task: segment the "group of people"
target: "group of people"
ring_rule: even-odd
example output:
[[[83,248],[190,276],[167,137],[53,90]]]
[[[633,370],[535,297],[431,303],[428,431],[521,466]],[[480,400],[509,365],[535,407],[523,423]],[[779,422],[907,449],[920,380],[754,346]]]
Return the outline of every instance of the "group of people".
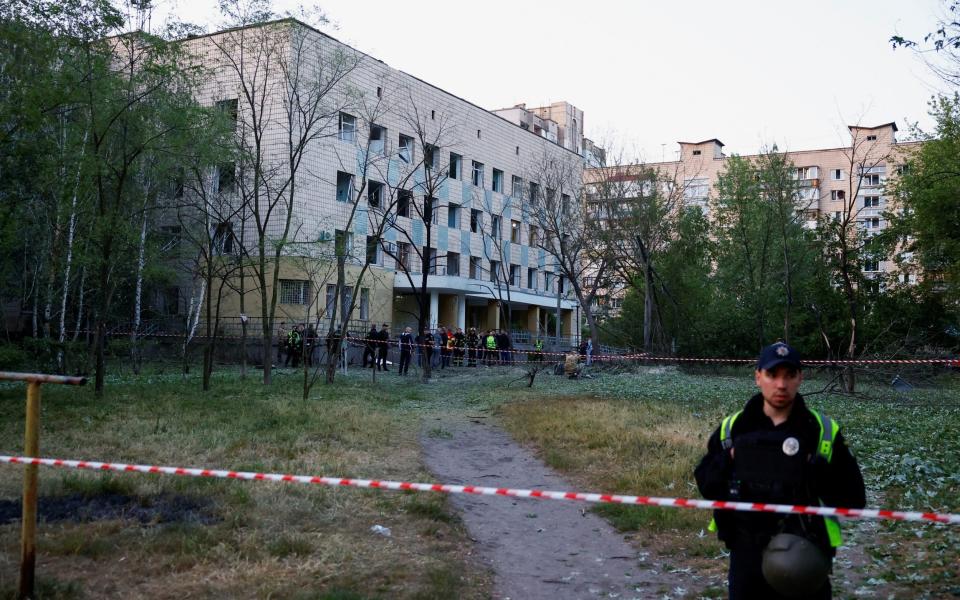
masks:
[[[373,324],[364,341],[364,350],[362,358],[362,368],[367,368],[369,362],[369,368],[381,371],[389,371],[387,364],[387,357],[390,340],[390,328],[388,324],[384,323],[379,331],[376,326],[377,325]]]
[[[345,341],[351,346],[363,346],[362,367],[389,372],[388,353],[391,345],[396,344],[399,351],[398,375],[406,375],[415,355],[417,367],[423,367],[426,360],[434,368],[510,365],[516,360],[513,344],[508,332],[500,328],[484,330],[472,327],[465,331],[460,327],[439,326],[435,331],[425,330],[415,336],[408,326],[395,340],[391,338],[390,325],[384,322],[379,328],[374,324],[362,339],[351,338]],[[302,357],[307,366],[313,366],[318,337],[314,325],[295,324],[288,330],[285,322],[281,322],[277,341],[277,364],[286,367],[298,368]],[[527,355],[527,360],[543,362],[544,358],[542,340],[538,339],[534,343],[534,351]],[[592,347],[580,348],[581,354],[586,352],[588,364]],[[332,342],[340,342],[338,334],[335,340],[327,339],[327,350],[330,351]]]
[[[278,335],[277,354],[277,365],[290,366],[298,368],[302,356],[307,366],[313,366],[317,335],[314,325],[295,324],[288,330],[285,322],[281,322]]]
[[[416,339],[418,351],[418,365],[422,366],[425,359],[430,361],[432,367],[444,369],[450,366],[458,366],[476,367],[480,365],[510,364],[512,360],[512,342],[508,333],[499,329],[480,331],[476,328],[469,328],[466,333],[461,327],[451,328],[440,326],[435,333],[428,331],[422,332]]]

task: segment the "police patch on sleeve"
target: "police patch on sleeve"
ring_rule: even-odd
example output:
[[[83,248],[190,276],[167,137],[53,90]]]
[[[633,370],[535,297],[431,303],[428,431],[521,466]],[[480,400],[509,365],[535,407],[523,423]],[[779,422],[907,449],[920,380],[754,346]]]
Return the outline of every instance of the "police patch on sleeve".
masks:
[[[799,450],[800,446],[799,441],[794,437],[789,437],[784,440],[782,445],[782,449],[784,453],[788,456],[793,456],[797,454]]]

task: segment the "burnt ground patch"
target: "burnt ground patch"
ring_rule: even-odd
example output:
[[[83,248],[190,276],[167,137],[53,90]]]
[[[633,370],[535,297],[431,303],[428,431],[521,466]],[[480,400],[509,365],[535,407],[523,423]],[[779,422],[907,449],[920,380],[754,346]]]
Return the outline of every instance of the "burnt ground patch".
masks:
[[[208,499],[198,497],[166,493],[146,496],[118,493],[106,493],[95,495],[75,493],[66,495],[39,497],[38,502],[38,520],[45,522],[89,522],[113,520],[135,521],[144,524],[185,523],[208,525],[220,522],[222,518],[215,509],[213,503]],[[21,520],[22,502],[17,500],[0,499],[0,525]]]

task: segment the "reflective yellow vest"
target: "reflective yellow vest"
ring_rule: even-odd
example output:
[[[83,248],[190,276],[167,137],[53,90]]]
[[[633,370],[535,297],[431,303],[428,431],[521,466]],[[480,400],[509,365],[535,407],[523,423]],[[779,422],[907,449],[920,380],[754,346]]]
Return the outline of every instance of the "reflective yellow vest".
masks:
[[[820,430],[818,453],[829,463],[832,459],[833,444],[839,431],[839,423],[835,420],[814,410],[807,407],[808,411],[813,415],[819,424]],[[728,451],[734,445],[731,435],[733,424],[742,412],[741,410],[723,419],[720,428],[720,441],[724,451]],[[829,541],[832,547],[836,548],[842,545],[843,540],[838,518],[825,516],[824,519]],[[716,532],[717,528],[715,520],[711,520],[709,527],[710,532]]]

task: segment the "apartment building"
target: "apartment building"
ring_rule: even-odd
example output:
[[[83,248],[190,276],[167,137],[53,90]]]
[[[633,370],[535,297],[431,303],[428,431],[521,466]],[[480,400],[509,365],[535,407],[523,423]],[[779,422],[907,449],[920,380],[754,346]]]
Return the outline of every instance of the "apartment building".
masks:
[[[896,136],[898,129],[895,122],[873,126],[849,126],[850,145],[823,149],[787,151],[786,156],[794,165],[799,191],[796,201],[796,210],[805,227],[813,228],[821,218],[840,219],[847,209],[865,235],[875,235],[888,226],[882,214],[890,210],[895,200],[888,193],[888,184],[905,162],[908,155],[918,147],[919,142],[898,142]],[[718,177],[725,169],[727,157],[722,140],[714,138],[696,142],[680,142],[676,160],[651,163],[642,166],[656,170],[673,183],[674,189],[681,191],[684,206],[696,206],[710,216]],[[893,260],[865,261],[864,273],[867,278],[898,271]],[[612,316],[618,314],[623,289],[617,288],[599,300]],[[586,184],[610,175],[599,169],[588,169],[584,174]],[[899,280],[905,283],[916,283],[916,271],[896,273]],[[629,177],[632,166],[617,168],[618,177]],[[760,155],[741,155],[747,159],[756,159]]]
[[[390,322],[394,329],[416,325],[421,273],[427,271],[430,326],[505,328],[535,332],[553,331],[555,315],[559,314],[564,335],[575,334],[575,303],[544,251],[539,249],[524,206],[531,184],[528,177],[545,156],[569,158],[574,152],[550,137],[519,127],[498,115],[416,77],[393,68],[293,19],[192,37],[182,42],[215,73],[209,79],[202,99],[206,104],[236,107],[238,123],[249,117],[238,72],[236,56],[224,56],[243,47],[251,55],[254,37],[268,28],[275,34],[299,39],[280,44],[289,65],[293,46],[302,47],[305,35],[309,46],[322,54],[319,63],[350,57],[356,63],[328,92],[324,110],[333,110],[321,134],[309,140],[300,162],[289,237],[280,266],[278,320],[308,321],[349,320],[353,329],[364,330],[372,323]],[[281,175],[288,128],[284,108],[289,101],[282,73],[270,75],[263,68],[260,77],[278,77],[277,82],[257,84],[269,95],[264,105],[272,116],[261,136]],[[363,264],[369,264],[368,275],[345,291],[344,301],[359,293],[353,314],[332,315],[335,291],[329,256],[333,248],[347,248],[349,279],[355,279]],[[247,293],[246,313],[259,315],[259,296]],[[249,223],[218,224],[234,233],[244,227],[255,240]],[[239,315],[238,299],[228,299],[224,315]],[[279,237],[279,219],[270,232]],[[242,36],[250,38],[244,46],[235,42]]]

